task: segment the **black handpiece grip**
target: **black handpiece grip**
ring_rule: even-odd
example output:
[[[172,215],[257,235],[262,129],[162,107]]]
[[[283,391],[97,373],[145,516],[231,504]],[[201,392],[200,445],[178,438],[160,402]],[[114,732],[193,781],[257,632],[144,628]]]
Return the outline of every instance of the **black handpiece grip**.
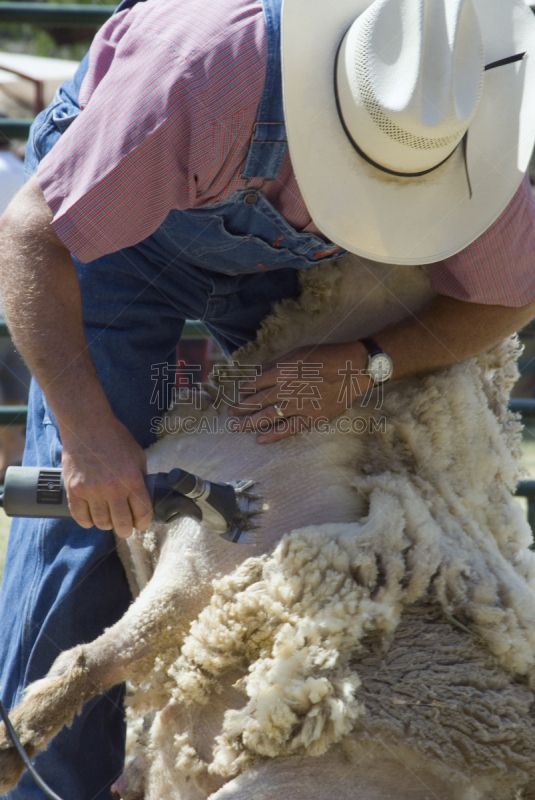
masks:
[[[188,495],[195,491],[199,483],[199,477],[180,468],[173,468],[167,475],[168,483],[176,490],[183,494]]]
[[[164,523],[168,523],[174,519],[179,518],[186,517],[194,519],[200,522],[202,518],[202,512],[196,505],[194,501],[186,497],[169,484],[168,474],[164,473],[157,473],[145,476],[145,482],[152,502],[155,519]]]

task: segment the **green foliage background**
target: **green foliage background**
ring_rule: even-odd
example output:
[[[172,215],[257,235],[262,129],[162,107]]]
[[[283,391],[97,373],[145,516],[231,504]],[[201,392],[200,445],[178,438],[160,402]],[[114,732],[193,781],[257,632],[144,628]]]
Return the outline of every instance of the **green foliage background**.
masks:
[[[11,52],[47,57],[81,60],[89,48],[95,30],[90,28],[69,29],[76,32],[75,37],[79,40],[68,43],[60,43],[62,38],[61,33],[62,29],[57,30],[59,36],[55,36],[56,31],[45,28],[38,28],[30,24],[16,23],[4,24],[0,23],[0,50]],[[98,3],[98,0],[77,0],[75,4],[72,0],[53,0],[52,5],[82,5],[113,4],[113,0],[108,0],[104,3]],[[0,0],[0,6],[7,0]]]

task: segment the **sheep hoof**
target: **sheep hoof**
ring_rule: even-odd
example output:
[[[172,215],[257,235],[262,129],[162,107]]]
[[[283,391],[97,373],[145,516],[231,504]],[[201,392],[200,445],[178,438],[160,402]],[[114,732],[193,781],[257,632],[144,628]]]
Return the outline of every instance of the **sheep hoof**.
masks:
[[[144,775],[146,766],[143,759],[138,757],[128,766],[111,788],[112,795],[121,800],[143,800],[144,796]]]
[[[123,800],[143,800],[144,796],[144,792],[142,790],[134,789],[133,790],[119,778],[111,787],[111,792],[114,797]]]

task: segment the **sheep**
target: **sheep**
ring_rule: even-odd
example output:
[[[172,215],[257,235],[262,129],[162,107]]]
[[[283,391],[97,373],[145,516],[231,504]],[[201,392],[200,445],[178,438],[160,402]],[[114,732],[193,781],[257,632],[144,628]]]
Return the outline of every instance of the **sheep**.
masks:
[[[452,800],[535,798],[535,730],[531,712],[535,698],[535,556],[528,548],[532,534],[513,493],[519,474],[521,424],[507,409],[508,394],[517,376],[518,341],[512,337],[488,352],[450,368],[394,383],[355,404],[332,431],[312,430],[265,447],[256,443],[253,431],[239,435],[224,427],[226,404],[219,403],[221,383],[205,387],[201,408],[181,403],[165,417],[165,433],[148,452],[148,471],[167,471],[178,465],[213,480],[254,479],[264,505],[253,543],[236,545],[218,538],[193,520],[152,527],[117,544],[135,600],[123,618],[96,640],[61,654],[46,677],[32,684],[11,717],[29,755],[37,754],[92,696],[125,679],[133,686],[132,714],[147,715],[141,754],[117,786],[125,800],[143,796],[148,800],[269,800],[290,795],[298,800]],[[357,339],[424,306],[433,296],[425,268],[384,266],[349,257],[303,272],[301,298],[282,302],[262,324],[257,339],[233,356],[239,366],[266,363],[300,345]],[[0,732],[0,792],[14,787],[23,769],[3,728]]]

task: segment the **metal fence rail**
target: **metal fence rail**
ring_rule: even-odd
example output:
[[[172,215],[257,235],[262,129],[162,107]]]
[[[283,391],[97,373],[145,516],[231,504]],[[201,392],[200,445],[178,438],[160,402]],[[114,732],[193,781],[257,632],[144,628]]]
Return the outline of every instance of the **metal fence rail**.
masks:
[[[15,424],[25,424],[27,420],[27,405],[20,405],[10,406],[4,405],[0,407],[0,426]],[[204,339],[208,338],[209,334],[203,324],[199,321],[186,321],[184,329],[181,337],[181,341]],[[6,322],[0,318],[0,337],[9,337],[10,335]]]
[[[0,2],[0,23],[27,23],[39,26],[80,27],[85,26],[97,28],[107,21],[116,9],[115,5],[83,5],[79,4],[65,5],[57,5],[46,3],[16,2]]]
[[[12,119],[0,118],[0,134],[10,139],[22,139],[26,140],[28,139],[30,127],[33,121],[32,119]]]

